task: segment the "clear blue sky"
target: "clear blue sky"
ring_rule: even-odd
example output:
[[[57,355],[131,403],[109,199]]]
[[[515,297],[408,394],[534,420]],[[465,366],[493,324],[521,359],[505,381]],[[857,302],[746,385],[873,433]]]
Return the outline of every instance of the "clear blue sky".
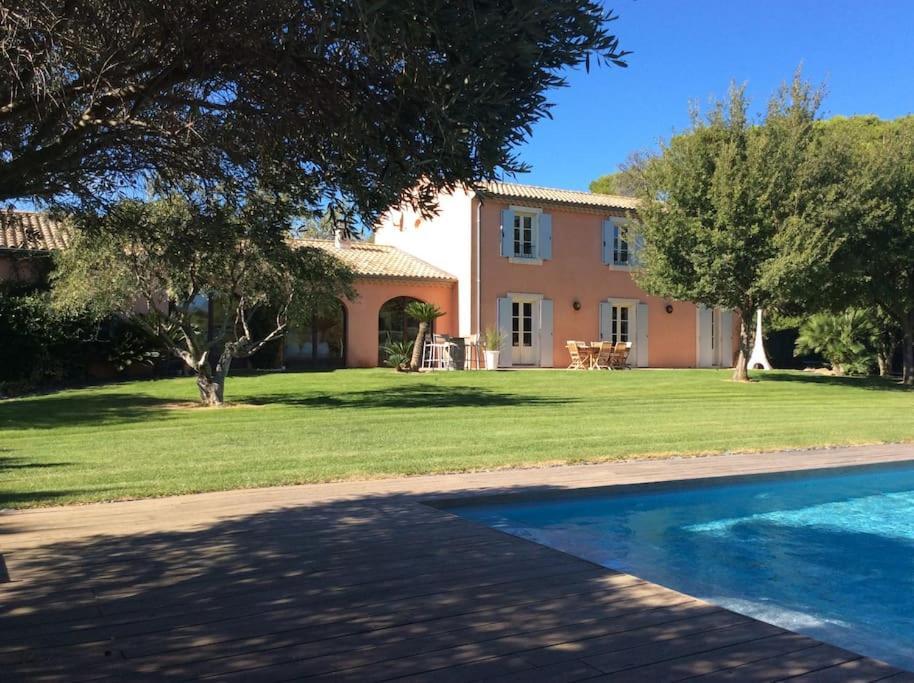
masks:
[[[521,159],[533,167],[532,172],[518,177],[519,182],[583,190],[593,178],[613,170],[633,150],[656,147],[656,141],[688,126],[688,102],[706,104],[711,96],[724,96],[730,81],[745,82],[754,106],[762,108],[772,92],[802,63],[805,77],[828,88],[823,115],[875,114],[888,119],[914,112],[914,0],[728,0],[605,0],[620,18],[611,25],[625,49],[631,50],[628,69],[608,67],[569,73],[570,86],[552,93],[554,119],[535,125],[532,138],[520,151]]]

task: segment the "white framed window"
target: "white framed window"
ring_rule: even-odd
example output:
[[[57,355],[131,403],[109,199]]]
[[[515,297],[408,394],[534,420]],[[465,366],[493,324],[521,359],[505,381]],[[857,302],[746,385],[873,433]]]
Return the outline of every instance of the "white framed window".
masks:
[[[632,321],[633,317],[630,305],[613,305],[611,308],[609,337],[609,341],[613,344],[631,342]]]
[[[612,259],[613,265],[622,266],[627,266],[631,264],[631,257],[629,241],[629,233],[628,226],[623,224],[615,223],[613,227]]]
[[[522,258],[533,259],[537,258],[537,214],[524,212],[514,212],[513,239],[513,256],[517,258]]]

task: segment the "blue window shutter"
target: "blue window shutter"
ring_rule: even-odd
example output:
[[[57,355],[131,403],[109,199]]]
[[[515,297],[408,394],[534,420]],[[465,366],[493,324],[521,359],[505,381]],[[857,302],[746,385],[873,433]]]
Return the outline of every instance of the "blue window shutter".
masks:
[[[540,367],[553,367],[553,346],[554,342],[553,325],[553,301],[548,299],[541,300],[540,315],[540,333],[539,337],[540,353]]]
[[[514,224],[514,212],[509,209],[504,209],[501,214],[502,221],[501,224],[501,255],[507,257],[514,256],[513,246],[514,242],[513,238]]]
[[[552,258],[552,221],[551,214],[544,213],[539,215],[538,222],[538,257],[545,260]]]
[[[512,366],[512,361],[511,357],[512,351],[512,301],[509,297],[497,298],[497,325],[504,338],[503,344],[500,350],[499,366],[503,367]]]
[[[722,310],[720,315],[721,337],[721,367],[728,368],[733,366],[733,350],[732,346],[733,328],[733,323],[732,312],[728,310]]]
[[[649,344],[648,325],[648,305],[644,303],[637,304],[636,323],[636,363],[637,367],[647,367],[649,362],[648,357]]]
[[[600,328],[600,341],[610,341],[611,319],[610,321],[612,305],[610,302],[600,302],[599,318]]]
[[[602,224],[602,260],[605,265],[612,265],[613,249],[614,226],[611,220],[605,219]]]

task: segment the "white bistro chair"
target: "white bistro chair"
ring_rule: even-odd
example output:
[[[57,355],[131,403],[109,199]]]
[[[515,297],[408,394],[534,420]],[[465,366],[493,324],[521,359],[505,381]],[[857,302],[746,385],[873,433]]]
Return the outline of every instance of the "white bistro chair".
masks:
[[[435,370],[450,370],[455,368],[452,350],[458,346],[443,335],[434,334],[429,336],[423,345],[422,363],[421,367],[424,369]]]

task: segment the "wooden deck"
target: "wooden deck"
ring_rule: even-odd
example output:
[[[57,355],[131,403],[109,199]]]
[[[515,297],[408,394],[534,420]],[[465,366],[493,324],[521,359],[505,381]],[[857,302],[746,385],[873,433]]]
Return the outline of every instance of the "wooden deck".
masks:
[[[0,680],[127,681],[201,679],[258,681],[309,680],[358,681],[404,680],[463,681],[652,681],[684,679],[750,681],[912,681],[914,675],[702,602],[676,592],[480,526],[422,503],[432,498],[512,492],[532,493],[595,486],[914,458],[912,445],[610,464],[241,491],[101,505],[7,513],[0,516],[0,546],[11,581],[0,584]]]

